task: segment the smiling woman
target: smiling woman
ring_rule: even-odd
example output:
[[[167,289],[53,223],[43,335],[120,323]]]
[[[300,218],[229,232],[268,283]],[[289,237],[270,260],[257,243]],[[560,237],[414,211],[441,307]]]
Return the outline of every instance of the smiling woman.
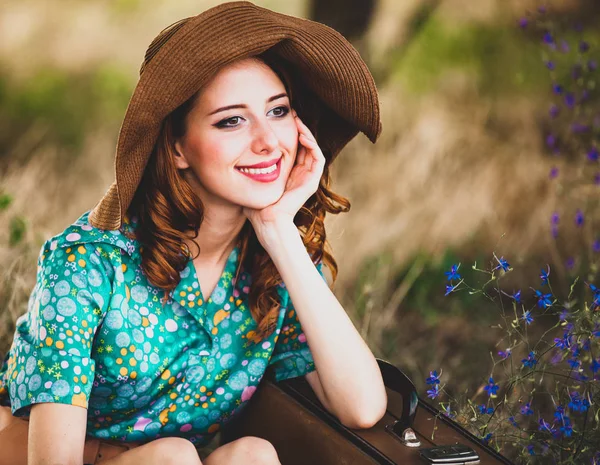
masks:
[[[348,426],[367,427],[383,415],[387,396],[377,362],[330,289],[324,267],[336,278],[337,264],[327,249],[324,215],[348,211],[350,202],[329,190],[329,166],[343,147],[361,130],[374,143],[381,132],[377,91],[370,73],[356,51],[340,34],[322,24],[280,14],[244,1],[223,4],[169,26],[149,45],[119,136],[115,163],[116,179],[100,202],[61,232],[44,243],[39,253],[37,281],[26,314],[19,318],[13,342],[0,370],[0,405],[11,414],[0,430],[0,464],[80,463],[120,464],[139,463],[200,463],[204,449],[226,423],[244,409],[266,375],[276,382],[305,375],[322,404]],[[220,446],[203,463],[279,463],[277,451],[264,439],[248,437]]]

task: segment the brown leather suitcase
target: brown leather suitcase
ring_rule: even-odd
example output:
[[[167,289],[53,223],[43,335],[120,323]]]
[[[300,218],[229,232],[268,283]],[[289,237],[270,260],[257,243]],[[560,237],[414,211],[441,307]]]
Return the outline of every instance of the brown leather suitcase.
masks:
[[[514,465],[511,461],[499,454],[417,395],[414,385],[402,371],[385,361],[377,358],[387,390],[388,404],[386,415],[370,429],[348,429],[323,407],[303,376],[276,383],[266,375],[257,391],[244,409],[223,427],[220,437],[220,446],[243,436],[256,436],[269,440],[276,448],[282,465],[326,465],[341,464],[350,465],[397,464],[408,465],[429,463],[420,456],[419,449],[443,445],[463,444],[471,447],[479,455],[480,465]]]

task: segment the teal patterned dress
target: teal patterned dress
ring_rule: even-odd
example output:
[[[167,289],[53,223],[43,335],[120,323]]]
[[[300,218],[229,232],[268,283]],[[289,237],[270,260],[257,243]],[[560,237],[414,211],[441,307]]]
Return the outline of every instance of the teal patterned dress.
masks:
[[[282,303],[276,330],[265,340],[256,338],[256,324],[250,313],[247,299],[252,277],[241,269],[238,282],[233,281],[240,254],[238,248],[233,249],[218,283],[208,300],[201,294],[194,264],[190,258],[181,274],[181,280],[164,306],[161,302],[163,291],[151,285],[142,272],[139,243],[123,233],[135,231],[136,219],[127,220],[120,230],[100,230],[88,224],[89,210],[73,224],[43,244],[38,261],[36,284],[29,299],[27,312],[19,317],[11,348],[0,364],[0,405],[10,406],[14,417],[28,417],[31,404],[50,401],[88,408],[87,435],[94,438],[146,442],[159,437],[177,436],[187,438],[199,448],[209,443],[225,423],[246,405],[265,374],[276,382],[304,375],[315,370],[313,358],[285,286],[277,288]],[[320,262],[316,267],[323,276]]]

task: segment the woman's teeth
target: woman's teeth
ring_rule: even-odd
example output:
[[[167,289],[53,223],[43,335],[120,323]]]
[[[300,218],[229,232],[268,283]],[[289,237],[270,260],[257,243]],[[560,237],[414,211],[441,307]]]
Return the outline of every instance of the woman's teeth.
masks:
[[[270,166],[271,167],[257,169],[251,168],[237,168],[241,171],[246,173],[255,174],[267,174],[272,172],[276,170],[277,166],[275,163],[274,165]]]

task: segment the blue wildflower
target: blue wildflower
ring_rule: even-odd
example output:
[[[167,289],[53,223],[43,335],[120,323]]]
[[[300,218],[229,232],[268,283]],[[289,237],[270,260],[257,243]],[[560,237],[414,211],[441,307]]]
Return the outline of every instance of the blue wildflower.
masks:
[[[488,433],[483,437],[481,439],[484,444],[488,444],[492,436],[492,433]]]
[[[547,431],[554,435],[556,432],[556,428],[555,430],[554,426],[547,422],[542,418],[540,418],[539,423],[539,431]]]
[[[570,348],[572,344],[572,334],[569,333],[571,332],[565,331],[562,338],[555,338],[554,341],[556,346],[560,349],[565,350]]]
[[[566,321],[569,316],[569,312],[567,308],[564,308],[560,314],[559,315],[559,321]]]
[[[537,363],[537,360],[535,359],[535,355],[534,351],[531,351],[526,359],[522,359],[522,362],[525,367],[533,368]]]
[[[565,53],[569,52],[570,48],[568,43],[566,40],[562,39],[561,42],[561,50]]]
[[[546,139],[546,142],[549,147],[551,147],[555,146],[556,142],[556,138],[553,134],[549,134]]]
[[[457,285],[446,285],[446,289],[445,296],[447,296],[451,293],[455,291],[459,284],[455,284]]]
[[[544,43],[548,44],[552,44],[554,43],[554,39],[551,33],[550,32],[546,32],[543,37],[543,39]]]
[[[551,179],[553,179],[557,177],[559,173],[559,169],[555,166],[553,167],[552,167],[549,173],[550,180]]]
[[[567,269],[571,270],[574,268],[575,264],[575,259],[572,257],[570,257],[566,260],[565,265],[567,268]]]
[[[454,280],[460,280],[461,276],[458,272],[458,268],[460,267],[460,263],[456,265],[452,265],[450,271],[444,273],[447,277],[447,280],[451,281]]]
[[[560,430],[563,434],[563,435],[567,437],[571,437],[573,431],[571,423],[570,418],[566,416],[563,416],[563,424],[560,428]]]
[[[519,426],[517,422],[516,421],[514,416],[512,416],[508,418],[509,421],[513,426],[518,428]]]
[[[526,415],[526,416],[533,415],[533,411],[530,406],[530,404],[529,402],[520,408],[521,414]]]
[[[576,369],[580,367],[581,363],[581,361],[575,358],[571,358],[567,360],[568,364],[570,365],[572,369]]]
[[[499,264],[498,266],[493,269],[495,270],[501,268],[506,272],[509,271],[510,267],[510,265],[502,256],[499,260],[496,256],[496,260],[497,260]]]
[[[537,303],[540,308],[545,308],[543,309],[550,307],[552,304],[552,295],[551,293],[545,294],[540,291],[534,289],[538,301]]]
[[[600,370],[600,359],[592,359],[592,362],[590,366],[590,370],[595,374],[596,373]]]
[[[554,414],[554,418],[559,421],[561,421],[564,414],[564,408],[562,405],[558,405],[555,410]]]
[[[520,318],[524,321],[525,321],[527,325],[530,325],[534,320],[529,310],[525,312],[524,312],[522,316]]]
[[[575,224],[579,227],[581,227],[584,223],[584,215],[583,213],[579,208],[576,213],[575,220]]]
[[[535,455],[534,446],[533,444],[529,444],[527,447],[527,450],[530,455]]]
[[[494,381],[492,377],[490,377],[488,383],[484,388],[484,389],[488,394],[492,398],[496,397],[497,392],[499,388],[499,384],[498,386]]]
[[[482,404],[478,407],[480,413],[483,414],[491,414],[494,412],[494,408],[492,407],[486,407],[486,405]]]
[[[600,252],[600,239],[597,239],[593,242],[592,246],[592,250],[596,253]]]
[[[557,83],[554,83],[552,87],[553,88],[553,92],[557,95],[561,95],[563,92],[564,91],[563,86]]]
[[[435,369],[432,373],[430,370],[430,375],[426,380],[427,385],[438,384],[440,383],[439,377],[441,376],[441,373],[438,375],[437,371]]]
[[[524,17],[522,19],[521,17],[518,23],[520,28],[521,27],[523,29],[527,27],[528,23],[528,19]]]
[[[591,161],[598,161],[600,155],[598,149],[594,147],[595,148],[590,149],[587,154],[587,158]]]
[[[582,398],[579,392],[575,391],[570,393],[570,401],[568,406],[572,411],[577,412],[584,412],[588,410],[590,404],[587,398]]]

